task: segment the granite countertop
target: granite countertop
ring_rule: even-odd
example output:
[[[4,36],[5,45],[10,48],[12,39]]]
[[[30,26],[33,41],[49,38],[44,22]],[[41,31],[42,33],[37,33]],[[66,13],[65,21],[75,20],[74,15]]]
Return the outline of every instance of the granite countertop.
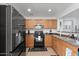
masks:
[[[52,35],[55,37],[59,38],[59,39],[64,41],[77,47],[79,47],[79,42],[71,38],[59,36],[57,35]]]
[[[47,33],[44,35],[49,35],[59,38],[59,39],[64,41],[74,46],[79,47],[79,41],[77,41],[71,38],[67,37],[59,36],[60,35],[55,35],[56,33],[51,34]],[[27,34],[26,32],[26,35],[33,35],[34,33]]]

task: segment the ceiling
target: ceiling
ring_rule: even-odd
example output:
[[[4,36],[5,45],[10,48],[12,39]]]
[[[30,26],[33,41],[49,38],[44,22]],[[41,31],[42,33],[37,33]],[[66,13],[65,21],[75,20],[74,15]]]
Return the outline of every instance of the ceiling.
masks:
[[[77,9],[63,17],[64,18],[79,18],[79,8]]]
[[[68,7],[72,5],[72,3],[11,3],[11,5],[12,5],[25,17],[56,17],[60,16],[60,14],[64,12],[64,9],[65,11]],[[29,7],[31,9],[31,13],[30,14],[27,10]],[[51,9],[52,11],[50,14],[48,11],[48,9]]]

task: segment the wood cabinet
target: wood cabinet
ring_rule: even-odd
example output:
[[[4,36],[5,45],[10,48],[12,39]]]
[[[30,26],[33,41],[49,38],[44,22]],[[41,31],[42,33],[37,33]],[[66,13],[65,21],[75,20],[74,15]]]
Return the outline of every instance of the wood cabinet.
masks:
[[[50,35],[45,35],[45,47],[51,47],[52,45],[52,36]]]
[[[44,28],[51,28],[56,29],[57,27],[57,20],[46,20],[45,25],[46,27]]]
[[[68,48],[72,50],[72,56],[77,56],[77,47],[73,46],[74,45],[67,44],[65,43],[66,48]]]
[[[54,19],[49,20],[51,19],[47,20],[46,18],[46,20],[42,19],[36,19],[34,20],[29,19],[25,20],[25,28],[29,28],[27,29],[32,28],[34,28],[36,24],[40,24],[44,25],[44,28],[51,28],[56,29],[57,27],[57,20],[56,19],[52,20]]]
[[[78,47],[75,47],[75,46],[68,43],[56,37],[52,36],[52,47],[58,55],[63,56],[67,55],[66,54],[66,48],[68,48],[72,50],[72,56],[77,56],[77,51]]]
[[[52,46],[55,51],[58,55],[63,55],[63,41],[62,41],[56,37],[52,36]]]
[[[26,47],[29,48],[33,48],[34,46],[34,39],[33,35],[26,35],[26,40],[25,41],[26,43]]]

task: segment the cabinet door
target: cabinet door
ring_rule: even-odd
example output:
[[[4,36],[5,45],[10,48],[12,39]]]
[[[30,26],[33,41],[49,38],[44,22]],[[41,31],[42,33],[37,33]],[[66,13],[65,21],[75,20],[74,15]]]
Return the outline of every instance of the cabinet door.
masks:
[[[61,39],[54,37],[52,38],[54,38],[53,43],[53,48],[57,54],[61,56],[65,55],[65,51],[66,47],[64,41],[61,40]]]
[[[54,36],[52,36],[52,46],[53,50],[55,46],[54,43],[55,45],[54,39],[55,41]]]
[[[57,27],[57,20],[47,20],[43,22],[45,23],[44,24],[45,28],[51,28],[56,29]]]
[[[34,28],[34,27],[36,23],[36,21],[34,20],[30,20],[30,19],[26,21],[26,28]]]
[[[56,49],[57,47],[56,51],[57,49],[57,53],[59,56],[61,48],[60,43],[60,41],[57,37],[57,45]]]
[[[45,38],[45,47],[51,47],[52,45],[52,39],[51,35],[46,35]]]
[[[31,48],[35,47],[34,46],[34,39],[33,35],[28,35],[26,38],[26,47]]]
[[[55,37],[53,35],[52,42],[53,40],[52,45],[53,49],[55,50]]]
[[[59,50],[59,54],[60,56],[64,56],[65,54],[65,46],[64,41],[60,40],[59,43],[60,41],[59,45],[60,44]]]
[[[57,43],[56,45],[57,42],[55,37],[54,42],[54,48],[57,53],[57,49],[56,51],[57,47]]]
[[[55,38],[55,48],[57,55],[59,51],[60,46],[59,48],[59,39],[57,38]]]

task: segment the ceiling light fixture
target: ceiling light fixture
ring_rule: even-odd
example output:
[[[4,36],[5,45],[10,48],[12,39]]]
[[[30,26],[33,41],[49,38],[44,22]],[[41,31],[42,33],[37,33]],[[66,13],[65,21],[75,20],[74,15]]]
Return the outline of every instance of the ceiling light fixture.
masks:
[[[26,10],[29,12],[31,12],[31,9],[29,8]]]
[[[48,12],[51,12],[53,10],[49,9],[48,8]]]

